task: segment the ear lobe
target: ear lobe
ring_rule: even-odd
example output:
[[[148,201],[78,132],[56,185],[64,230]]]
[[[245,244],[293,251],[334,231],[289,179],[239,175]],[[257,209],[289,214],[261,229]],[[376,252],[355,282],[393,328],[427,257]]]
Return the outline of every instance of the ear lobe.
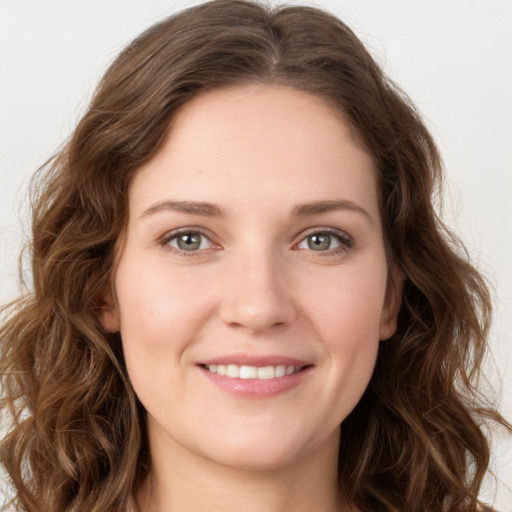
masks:
[[[100,320],[103,327],[107,332],[112,333],[118,332],[120,329],[120,325],[118,309],[115,302],[111,291],[110,290],[105,293],[104,298],[103,304],[100,316]]]
[[[384,303],[382,311],[379,329],[379,338],[381,341],[389,339],[396,331],[398,314],[402,303],[402,296],[404,280],[405,279],[401,271],[395,267],[392,271],[388,284]]]

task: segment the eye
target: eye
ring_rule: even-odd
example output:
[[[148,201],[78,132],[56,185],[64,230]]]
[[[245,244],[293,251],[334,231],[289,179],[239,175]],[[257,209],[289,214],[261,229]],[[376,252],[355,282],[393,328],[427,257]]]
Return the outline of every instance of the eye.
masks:
[[[324,251],[338,247],[341,245],[339,241],[331,235],[322,233],[315,234],[309,235],[299,244],[299,248],[303,249],[305,248],[316,251]]]
[[[182,231],[169,236],[163,241],[163,244],[181,252],[191,252],[203,250],[211,248],[213,245],[212,241],[205,235],[197,231]]]
[[[324,231],[315,231],[308,234],[297,244],[296,249],[307,250],[318,252],[330,252],[334,253],[345,250],[351,247],[353,243],[352,237],[342,232]]]

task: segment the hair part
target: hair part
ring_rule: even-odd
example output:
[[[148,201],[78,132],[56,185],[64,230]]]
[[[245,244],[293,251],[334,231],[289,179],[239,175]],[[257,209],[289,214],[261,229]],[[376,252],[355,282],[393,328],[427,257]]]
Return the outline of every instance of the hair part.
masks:
[[[489,463],[489,447],[481,425],[487,418],[508,425],[480,396],[475,385],[485,349],[491,310],[488,290],[481,275],[468,263],[461,244],[441,223],[432,204],[441,180],[441,160],[433,140],[409,99],[386,77],[353,32],[341,20],[316,8],[287,6],[272,8],[241,0],[216,0],[188,9],[158,23],[134,40],[117,58],[104,75],[88,109],[67,145],[33,179],[32,256],[33,290],[4,309],[0,369],[4,396],[0,407],[11,414],[11,427],[0,446],[0,459],[16,489],[15,500],[20,510],[44,512],[116,512],[127,508],[132,495],[151,470],[143,409],[134,393],[126,373],[119,334],[106,333],[100,321],[106,291],[111,287],[118,243],[125,229],[129,186],[134,174],[160,150],[178,109],[195,96],[212,89],[257,84],[284,85],[319,96],[350,123],[358,140],[373,158],[380,182],[380,198],[385,241],[390,263],[404,276],[403,303],[395,336],[381,344],[376,369],[364,397],[341,426],[339,481],[344,496],[365,511],[476,511],[478,492]]]

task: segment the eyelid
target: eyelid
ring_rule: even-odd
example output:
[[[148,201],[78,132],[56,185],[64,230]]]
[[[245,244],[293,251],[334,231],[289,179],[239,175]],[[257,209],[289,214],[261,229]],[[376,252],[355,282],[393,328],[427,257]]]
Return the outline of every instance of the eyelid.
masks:
[[[354,245],[354,241],[353,237],[346,232],[342,230],[330,227],[317,226],[317,227],[310,228],[302,232],[298,236],[298,241],[294,244],[294,248],[298,246],[302,242],[309,236],[316,234],[324,234],[336,237],[339,242],[340,242],[341,246],[337,248],[325,251],[318,251],[318,255],[325,254],[331,254],[339,250],[343,251],[349,249]]]
[[[168,251],[186,255],[187,256],[191,256],[198,255],[212,248],[202,249],[194,251],[184,251],[170,245],[170,241],[184,234],[198,234],[209,240],[214,249],[218,249],[220,246],[214,239],[211,233],[203,228],[195,226],[188,226],[186,227],[178,228],[167,232],[159,238],[158,243],[163,249]]]

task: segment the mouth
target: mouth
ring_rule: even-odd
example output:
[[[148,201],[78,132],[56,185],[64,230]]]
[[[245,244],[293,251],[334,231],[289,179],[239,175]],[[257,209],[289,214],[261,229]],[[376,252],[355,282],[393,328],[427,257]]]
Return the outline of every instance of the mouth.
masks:
[[[254,380],[267,380],[286,377],[296,374],[310,367],[312,365],[278,365],[256,366],[229,364],[202,364],[201,367],[211,373],[235,379]]]
[[[197,367],[210,383],[214,384],[218,388],[239,397],[248,398],[271,398],[299,387],[310,380],[315,366],[310,361],[298,359],[286,355],[270,354],[263,355],[247,354],[227,354],[204,361],[199,361]]]
[[[270,398],[298,387],[305,381],[309,380],[315,365],[308,362],[284,356],[267,356],[231,355],[200,362],[197,367],[209,382],[222,390],[240,397],[249,398]]]

